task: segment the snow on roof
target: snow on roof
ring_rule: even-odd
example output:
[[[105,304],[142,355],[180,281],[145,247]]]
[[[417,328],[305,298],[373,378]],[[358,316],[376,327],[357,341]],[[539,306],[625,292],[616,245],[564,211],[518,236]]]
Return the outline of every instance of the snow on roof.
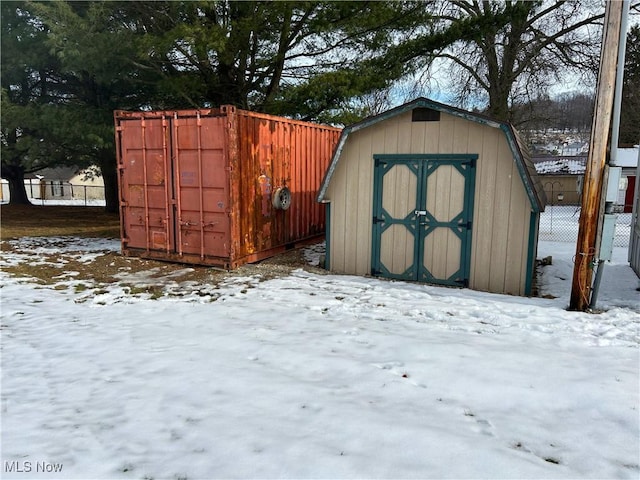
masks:
[[[536,172],[539,174],[554,174],[577,175],[583,175],[585,171],[586,158],[582,156],[578,157],[546,157],[543,159],[534,159]]]
[[[533,160],[537,174],[584,175],[587,157],[585,156],[545,156],[543,157],[534,157]],[[639,151],[639,145],[631,148],[618,148],[616,161],[615,165],[621,167],[629,167],[634,168],[638,165]]]

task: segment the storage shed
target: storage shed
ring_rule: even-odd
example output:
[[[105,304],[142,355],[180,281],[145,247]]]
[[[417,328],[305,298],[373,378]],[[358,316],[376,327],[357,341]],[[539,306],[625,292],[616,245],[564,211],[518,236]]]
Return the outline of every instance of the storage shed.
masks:
[[[115,111],[117,159],[119,175],[122,252],[129,255],[230,268],[260,260],[306,241],[321,237],[325,229],[325,210],[314,200],[325,172],[340,134],[340,129],[222,106],[218,109],[174,111],[137,112]]]
[[[329,214],[327,230],[327,268],[337,272],[468,287],[484,291],[522,295],[531,294],[536,256],[539,216],[544,207],[544,193],[528,154],[514,128],[509,124],[420,97],[411,102],[348,127],[343,132],[319,192],[318,201],[326,203]]]

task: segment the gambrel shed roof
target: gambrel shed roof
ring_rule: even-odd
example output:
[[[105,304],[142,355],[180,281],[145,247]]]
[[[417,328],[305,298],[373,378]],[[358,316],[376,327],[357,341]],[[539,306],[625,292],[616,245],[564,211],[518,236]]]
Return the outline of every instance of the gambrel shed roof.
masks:
[[[508,122],[500,121],[485,115],[460,109],[425,98],[421,97],[378,115],[367,118],[344,129],[322,183],[317,199],[320,203],[325,200],[325,195],[333,174],[341,157],[342,151],[350,134],[409,111],[419,108],[424,108],[442,112],[471,121],[501,130],[504,134],[510,148],[519,173],[534,212],[543,212],[546,202],[546,197],[530,155],[529,151],[516,129]]]

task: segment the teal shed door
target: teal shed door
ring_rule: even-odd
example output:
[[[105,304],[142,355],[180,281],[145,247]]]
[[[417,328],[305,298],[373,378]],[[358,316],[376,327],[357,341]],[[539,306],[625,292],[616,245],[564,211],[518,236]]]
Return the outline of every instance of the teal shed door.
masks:
[[[470,259],[476,155],[374,155],[374,182],[372,274],[389,278],[418,281],[445,285],[468,286],[470,273]]]

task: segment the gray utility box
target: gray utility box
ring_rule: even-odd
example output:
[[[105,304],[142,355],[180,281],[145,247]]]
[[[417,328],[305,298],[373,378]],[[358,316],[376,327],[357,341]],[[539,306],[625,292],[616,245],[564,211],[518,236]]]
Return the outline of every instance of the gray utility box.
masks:
[[[605,214],[603,220],[603,224],[601,240],[600,255],[600,260],[610,261],[612,259],[612,255],[617,215],[613,214]]]

